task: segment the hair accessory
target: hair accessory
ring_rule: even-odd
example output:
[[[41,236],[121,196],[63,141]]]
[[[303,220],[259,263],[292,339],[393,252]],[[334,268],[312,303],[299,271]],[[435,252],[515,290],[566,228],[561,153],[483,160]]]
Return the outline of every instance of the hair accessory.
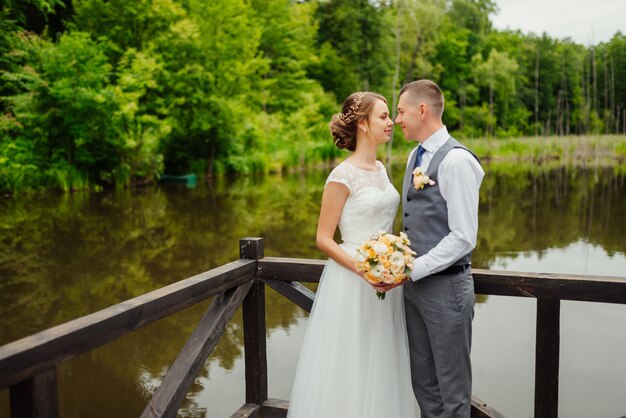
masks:
[[[364,96],[371,92],[361,92],[357,93],[356,97],[353,103],[346,112],[341,114],[341,119],[346,123],[351,122],[355,117]]]

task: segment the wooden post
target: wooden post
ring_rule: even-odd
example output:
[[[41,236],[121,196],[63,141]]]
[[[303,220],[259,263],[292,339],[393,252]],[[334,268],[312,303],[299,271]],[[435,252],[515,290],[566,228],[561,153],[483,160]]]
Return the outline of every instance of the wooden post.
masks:
[[[240,259],[258,260],[264,257],[264,245],[263,238],[244,238],[240,240]]]
[[[537,298],[536,336],[535,383],[535,393],[534,416],[538,418],[558,418],[559,364],[560,326],[560,299]]]
[[[11,418],[59,418],[57,386],[56,368],[53,368],[31,377],[17,384],[10,387],[10,392]]]
[[[264,285],[260,280],[256,279],[243,303],[244,342],[245,358],[246,402],[259,405],[268,399],[267,363],[266,346],[265,301],[265,292]],[[240,240],[240,258],[258,260],[264,257],[263,238],[245,238]]]

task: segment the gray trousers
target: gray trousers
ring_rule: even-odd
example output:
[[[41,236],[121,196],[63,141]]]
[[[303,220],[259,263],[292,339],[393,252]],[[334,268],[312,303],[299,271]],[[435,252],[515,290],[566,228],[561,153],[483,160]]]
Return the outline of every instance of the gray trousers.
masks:
[[[427,277],[416,282],[409,282],[404,287],[404,294],[406,321],[409,342],[412,382],[414,393],[420,406],[422,418],[469,418],[471,410],[471,371],[470,350],[475,298],[471,268],[459,274]]]

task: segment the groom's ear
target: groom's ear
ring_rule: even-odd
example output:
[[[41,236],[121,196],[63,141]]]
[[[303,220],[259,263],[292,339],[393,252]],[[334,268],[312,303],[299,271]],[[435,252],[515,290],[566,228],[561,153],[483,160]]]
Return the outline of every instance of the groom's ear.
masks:
[[[425,118],[428,108],[427,104],[423,102],[422,102],[418,104],[418,112],[420,116],[422,119]]]

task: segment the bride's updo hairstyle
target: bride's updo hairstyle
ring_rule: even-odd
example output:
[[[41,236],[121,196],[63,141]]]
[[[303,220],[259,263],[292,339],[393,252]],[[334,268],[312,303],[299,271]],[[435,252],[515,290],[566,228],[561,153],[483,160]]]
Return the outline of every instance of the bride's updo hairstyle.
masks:
[[[357,128],[358,124],[361,120],[367,120],[377,100],[381,100],[387,104],[386,100],[382,95],[371,92],[357,92],[352,94],[344,101],[341,113],[333,115],[329,126],[335,145],[340,149],[346,149],[350,151],[354,151],[356,147]]]

